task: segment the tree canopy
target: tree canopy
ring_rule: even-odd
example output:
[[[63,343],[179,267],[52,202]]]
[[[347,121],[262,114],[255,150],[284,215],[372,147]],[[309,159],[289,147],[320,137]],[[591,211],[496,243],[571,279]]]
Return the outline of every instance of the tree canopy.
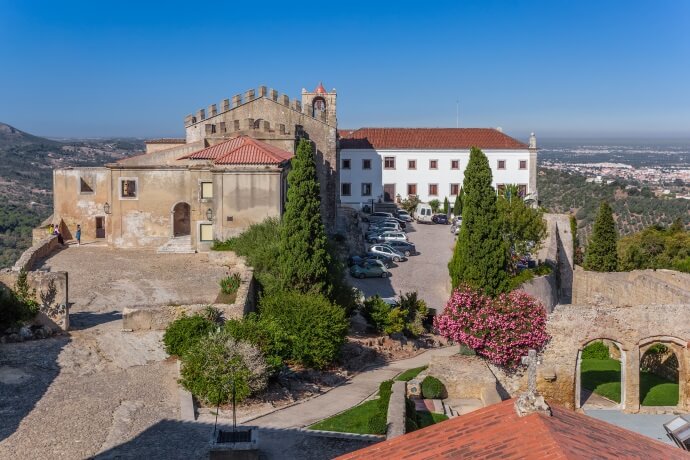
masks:
[[[618,267],[617,252],[617,239],[618,237],[613,216],[612,209],[606,201],[602,201],[594,224],[592,237],[585,253],[584,268],[593,271],[605,272],[616,271]]]

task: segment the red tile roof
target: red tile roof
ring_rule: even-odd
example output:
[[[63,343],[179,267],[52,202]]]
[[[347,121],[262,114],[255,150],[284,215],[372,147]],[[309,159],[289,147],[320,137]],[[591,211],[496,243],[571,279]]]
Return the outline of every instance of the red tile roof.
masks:
[[[428,459],[450,458],[467,459],[641,459],[690,460],[690,454],[678,448],[558,406],[551,406],[553,415],[549,417],[538,413],[519,418],[516,413],[511,399],[447,421],[338,457],[339,460]]]
[[[212,160],[214,164],[224,165],[241,164],[280,164],[291,159],[293,154],[274,146],[247,136],[239,136],[182,157],[179,159],[204,160]]]
[[[528,149],[527,145],[495,129],[487,128],[362,128],[349,133],[341,132],[340,149],[361,149],[365,148],[386,149],[467,149],[473,147],[478,147],[484,149]]]

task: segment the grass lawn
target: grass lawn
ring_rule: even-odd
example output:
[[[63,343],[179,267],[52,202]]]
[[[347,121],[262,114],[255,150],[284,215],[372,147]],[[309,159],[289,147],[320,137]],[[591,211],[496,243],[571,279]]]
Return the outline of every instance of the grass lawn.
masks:
[[[583,359],[581,362],[581,383],[583,387],[591,391],[608,399],[619,403],[621,398],[621,362],[613,359],[598,360],[600,359]]]
[[[674,406],[678,404],[679,384],[667,380],[654,374],[646,372],[640,372],[640,391],[641,405],[646,406]]]
[[[378,399],[367,401],[344,412],[322,421],[309,427],[310,429],[350,433],[365,434],[370,434],[368,430],[368,421],[378,410]]]
[[[421,411],[417,411],[417,415],[419,422],[419,427],[420,429],[449,419],[445,414],[443,414],[433,412]]]
[[[418,374],[427,368],[427,366],[424,366],[416,368],[410,369],[400,374],[395,380],[398,381],[403,381],[407,382],[411,380],[417,376]]]

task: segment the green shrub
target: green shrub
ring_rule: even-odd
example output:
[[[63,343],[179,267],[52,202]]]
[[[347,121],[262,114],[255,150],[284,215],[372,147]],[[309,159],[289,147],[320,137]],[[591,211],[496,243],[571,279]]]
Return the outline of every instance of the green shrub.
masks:
[[[201,316],[214,323],[219,323],[222,318],[222,312],[217,308],[211,305],[207,305],[201,313]]]
[[[364,301],[362,309],[362,313],[365,318],[378,332],[383,332],[388,322],[388,316],[391,309],[390,305],[383,301],[379,295],[376,295]]]
[[[186,351],[203,337],[207,336],[215,328],[215,324],[209,320],[199,315],[184,316],[172,322],[167,328],[163,337],[163,341],[165,345],[166,351],[169,355],[183,356]]]
[[[377,411],[368,421],[368,431],[372,434],[386,435],[387,430],[387,414],[380,411]]]
[[[432,376],[427,376],[422,382],[422,394],[425,399],[439,399],[444,397],[445,393],[445,388],[442,382],[436,378]]]
[[[251,313],[242,319],[231,319],[225,322],[224,329],[227,334],[239,341],[246,341],[258,347],[263,353],[270,370],[274,372],[282,368],[283,360],[282,356],[289,356],[289,348],[288,340],[282,328],[277,328],[273,322],[269,321],[261,321],[260,317],[255,313]]]
[[[386,380],[380,384],[379,389],[379,397],[378,401],[380,409],[385,413],[387,413],[389,403],[392,393],[393,380]]]
[[[610,355],[608,346],[601,341],[595,341],[585,347],[582,352],[581,359],[598,359],[600,360],[609,359],[609,355]]]
[[[329,364],[338,356],[341,346],[344,344],[349,322],[344,309],[331,303],[328,299],[319,294],[307,294],[291,291],[284,291],[269,295],[262,298],[260,304],[260,319],[270,330],[274,330],[285,342],[285,347],[280,350],[284,359],[293,361],[309,367],[322,368]]]
[[[665,345],[660,343],[653,344],[655,345],[650,346],[646,353],[655,354],[663,354],[667,352],[669,348]]]
[[[233,273],[232,275],[224,278],[220,280],[219,285],[220,283],[221,290],[224,294],[229,295],[237,292],[241,282],[241,278],[239,274]]]
[[[382,332],[389,335],[403,332],[407,335],[412,336],[417,336],[425,332],[423,322],[429,311],[424,301],[418,298],[417,292],[411,292],[400,295],[396,306],[392,306],[385,302],[377,295],[365,300],[362,309],[362,314],[378,332]]]
[[[14,289],[0,287],[0,327],[4,328],[13,326],[33,319],[39,311],[40,307],[36,299],[36,290],[30,288],[27,281],[27,276],[26,272],[22,270],[19,275],[16,283]]]
[[[383,333],[390,335],[398,333],[402,333],[405,329],[407,315],[405,311],[400,308],[396,307],[390,309]]]
[[[258,348],[244,341],[237,341],[220,330],[203,337],[190,347],[182,358],[181,378],[180,383],[188,390],[201,400],[209,404],[223,404],[231,399],[234,382],[236,401],[240,402],[250,395],[265,389],[268,381],[268,370],[262,354]]]

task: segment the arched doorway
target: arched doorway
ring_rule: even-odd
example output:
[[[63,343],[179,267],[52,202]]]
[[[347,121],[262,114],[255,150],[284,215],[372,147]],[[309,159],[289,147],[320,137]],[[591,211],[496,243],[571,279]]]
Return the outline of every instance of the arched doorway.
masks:
[[[180,202],[175,205],[172,212],[173,218],[173,237],[186,236],[191,234],[190,205],[184,202]]]
[[[641,406],[677,406],[679,401],[679,356],[675,353],[671,344],[656,342],[640,349],[640,390],[639,394]]]
[[[596,339],[585,344],[578,352],[576,383],[576,408],[605,409],[623,409],[625,405],[625,352],[620,344],[610,339]]]

